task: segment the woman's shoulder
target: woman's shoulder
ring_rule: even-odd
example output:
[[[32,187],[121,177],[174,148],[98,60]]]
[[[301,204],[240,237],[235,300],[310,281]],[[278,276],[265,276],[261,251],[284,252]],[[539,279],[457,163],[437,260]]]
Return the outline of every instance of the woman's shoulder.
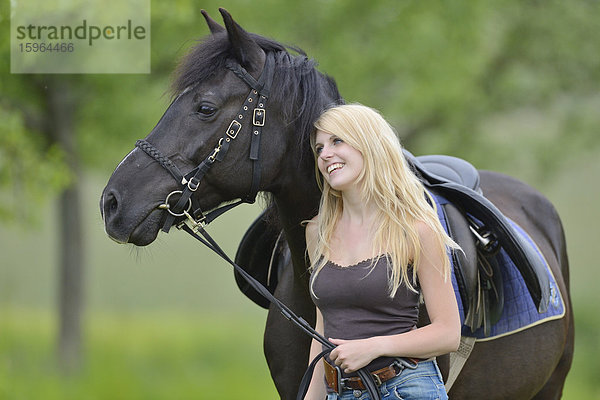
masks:
[[[305,230],[305,234],[307,247],[310,251],[316,245],[318,234],[318,222],[317,224],[318,215],[317,215],[311,219],[306,221]]]
[[[435,237],[436,233],[434,229],[428,224],[425,221],[419,220],[414,221],[414,226],[419,237],[419,240],[423,243],[431,242]]]
[[[305,225],[307,231],[316,232],[318,225],[318,223],[317,223],[319,215],[318,214],[309,220],[302,221]]]

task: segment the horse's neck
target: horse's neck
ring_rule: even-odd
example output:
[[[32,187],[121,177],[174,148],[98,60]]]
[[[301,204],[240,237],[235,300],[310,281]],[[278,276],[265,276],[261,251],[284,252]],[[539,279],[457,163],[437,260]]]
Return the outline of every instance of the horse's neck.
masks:
[[[315,181],[312,167],[308,167],[305,171],[298,170],[291,179],[288,179],[289,184],[284,187],[274,197],[278,210],[280,221],[285,232],[287,241],[290,248],[295,269],[300,273],[304,272],[306,267],[304,262],[305,256],[305,238],[304,227],[302,222],[312,218],[318,210],[320,193]]]
[[[315,165],[310,151],[294,147],[289,158],[299,160],[298,167],[290,171],[278,193],[274,193],[274,198],[278,207],[279,215],[291,253],[296,275],[306,280],[306,257],[305,228],[303,222],[315,216],[318,211],[320,192],[315,179]],[[318,103],[322,109],[340,102],[341,98],[335,82],[331,79],[319,73]],[[287,137],[294,137],[298,132],[289,131]]]

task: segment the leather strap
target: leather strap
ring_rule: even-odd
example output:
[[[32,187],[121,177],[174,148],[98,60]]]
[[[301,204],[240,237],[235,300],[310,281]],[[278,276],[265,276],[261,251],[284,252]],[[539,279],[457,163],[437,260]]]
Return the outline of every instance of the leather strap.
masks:
[[[266,120],[266,105],[273,80],[275,62],[273,53],[267,53],[263,70],[257,82],[241,65],[230,61],[226,67],[251,87],[249,95],[210,155],[205,158],[197,167],[184,176],[174,163],[151,144],[145,140],[137,140],[136,145],[168,171],[182,187],[179,191],[171,192],[162,207],[169,211],[166,215],[162,228],[163,232],[168,232],[177,219],[184,215],[189,215],[188,210],[192,208],[191,214],[197,223],[211,221],[226,211],[242,203],[254,203],[260,187],[261,171],[260,145],[262,130]],[[238,202],[223,206],[206,215],[204,213],[199,205],[195,204],[192,195],[197,189],[204,176],[216,161],[222,161],[228,153],[232,141],[236,139],[243,126],[244,121],[252,119],[249,157],[252,162],[252,178],[248,194]],[[181,195],[174,205],[168,204],[171,195],[176,193]],[[188,90],[181,93],[169,108]]]
[[[174,177],[177,182],[184,184],[184,176],[177,166],[167,157],[162,154],[158,149],[145,140],[136,140],[136,146],[142,150],[148,155],[159,163],[163,168],[167,169],[170,174]]]
[[[184,224],[181,228],[213,251],[233,267],[237,273],[245,279],[249,284],[252,287],[279,309],[283,316],[311,337],[316,340],[324,346],[326,350],[321,353],[311,362],[302,379],[297,396],[298,400],[303,399],[308,389],[316,363],[321,358],[335,348],[336,346],[318,332],[308,323],[303,318],[296,315],[291,309],[270,293],[268,289],[232,260],[213,239],[203,227],[199,226],[197,234],[192,228]],[[363,368],[357,372],[370,396],[371,400],[381,400],[381,396],[374,380],[371,374]]]
[[[366,390],[364,383],[360,377],[355,377],[341,378],[341,372],[339,368],[330,364],[325,358],[323,358],[325,377],[328,386],[338,393],[344,390]],[[372,372],[370,374],[374,379],[378,386],[387,381],[399,375],[406,367],[413,368],[417,368],[419,360],[413,359],[408,359],[414,364],[407,364],[403,358],[402,363],[397,362]]]

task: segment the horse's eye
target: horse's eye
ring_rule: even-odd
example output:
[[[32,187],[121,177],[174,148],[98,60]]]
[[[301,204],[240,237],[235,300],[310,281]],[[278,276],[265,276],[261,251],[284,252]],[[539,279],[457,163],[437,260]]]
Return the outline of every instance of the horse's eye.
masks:
[[[217,110],[216,108],[209,105],[206,105],[204,104],[200,106],[198,110],[198,113],[204,116],[210,116],[214,115]]]

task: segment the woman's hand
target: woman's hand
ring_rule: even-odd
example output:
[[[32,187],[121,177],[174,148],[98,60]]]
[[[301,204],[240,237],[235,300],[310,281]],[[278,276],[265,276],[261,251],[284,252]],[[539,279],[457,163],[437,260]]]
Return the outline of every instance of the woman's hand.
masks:
[[[373,360],[379,356],[376,352],[373,340],[376,338],[372,338],[368,339],[349,340],[337,339],[329,339],[332,343],[338,346],[330,353],[329,358],[346,373],[354,372],[367,365]]]

